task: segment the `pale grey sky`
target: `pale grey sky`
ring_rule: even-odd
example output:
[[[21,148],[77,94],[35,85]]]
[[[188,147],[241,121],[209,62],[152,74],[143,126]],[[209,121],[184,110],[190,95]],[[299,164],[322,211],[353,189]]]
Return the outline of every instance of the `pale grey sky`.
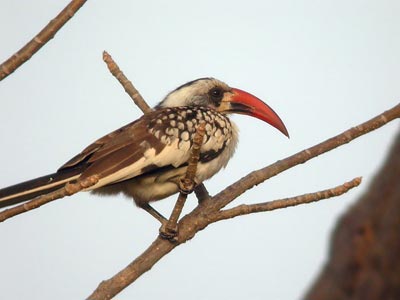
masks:
[[[139,117],[140,113],[107,69],[101,59],[102,51],[108,50],[146,99],[154,106],[168,91],[185,82],[199,77],[212,76],[257,95],[273,107],[283,119],[291,135],[290,141],[260,121],[241,116],[233,117],[242,132],[236,154],[226,169],[206,184],[212,194],[250,172],[319,142],[372,117],[398,103],[400,98],[399,72],[400,68],[400,1],[196,1],[102,1],[88,2],[48,45],[10,77],[0,83],[1,117],[0,137],[2,141],[0,187],[52,172],[95,139]],[[364,176],[363,186],[342,197],[314,204],[240,218],[213,225],[166,257],[149,272],[119,295],[117,299],[156,299],[160,297],[179,299],[299,299],[318,273],[327,255],[329,236],[337,219],[365,189],[383,160],[390,142],[399,126],[397,121],[352,143],[289,171],[255,188],[236,200],[235,204],[265,201],[333,187],[357,176]],[[83,299],[90,294],[100,281],[113,275],[141,253],[157,235],[159,224],[124,198],[101,198],[82,193],[71,198],[59,201],[0,224],[0,286],[3,299]],[[31,38],[66,5],[67,1],[4,1],[0,2],[0,61],[5,60]],[[176,197],[156,204],[157,208],[168,215]],[[194,207],[195,199],[191,197],[186,210]]]

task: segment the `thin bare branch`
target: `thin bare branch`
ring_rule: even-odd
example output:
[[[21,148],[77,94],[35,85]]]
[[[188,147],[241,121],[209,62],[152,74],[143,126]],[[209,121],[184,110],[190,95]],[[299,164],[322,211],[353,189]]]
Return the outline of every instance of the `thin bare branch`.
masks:
[[[43,205],[58,199],[68,196],[70,196],[87,188],[94,185],[98,182],[98,177],[95,175],[84,180],[80,180],[75,183],[68,183],[63,187],[47,194],[39,196],[32,200],[23,204],[4,210],[0,212],[0,223],[10,218],[37,208]]]
[[[383,126],[389,122],[400,117],[400,103],[392,108],[377,116],[336,136],[326,140],[312,147],[297,153],[284,159],[278,161],[271,165],[252,172],[229,186],[209,200],[208,200],[215,210],[216,211],[224,207],[235,199],[247,190],[284,171],[295,166],[303,163],[329,151],[348,143],[357,138]]]
[[[111,299],[144,273],[151,269],[154,264],[158,262],[161,258],[167,254],[178,245],[160,237],[158,237],[150,246],[150,247],[125,268],[119,272],[111,279],[101,282],[97,288],[87,299],[90,300],[107,300]]]
[[[361,177],[357,177],[350,181],[336,187],[328,189],[313,193],[310,193],[294,197],[276,200],[267,202],[248,205],[243,204],[233,208],[220,211],[217,212],[213,215],[209,218],[215,222],[232,218],[253,213],[263,212],[270,211],[278,209],[310,203],[333,197],[336,197],[348,192],[351,189],[358,186],[361,183],[362,179]]]
[[[68,20],[72,18],[77,11],[85,4],[86,0],[73,0],[52,20],[30,41],[16,53],[0,65],[0,81],[2,80],[13,72],[24,63],[28,60],[42,47],[51,39],[55,36],[55,35]]]
[[[226,205],[223,196],[229,199],[228,203],[255,185],[289,168],[319,155],[330,150],[345,144],[360,136],[378,128],[395,119],[400,117],[400,104],[374,118],[368,121],[335,137],[283,160],[279,161],[272,165],[258,171],[251,173],[222,191],[217,195],[213,197],[204,199],[194,210],[180,220],[179,224],[179,231],[175,244],[158,237],[152,245],[141,255],[125,268],[111,278],[101,283],[97,289],[87,298],[90,300],[111,299],[126,287],[132,283],[144,273],[150,269],[153,265],[174,248],[194,237],[196,233],[204,229],[210,224],[214,222],[212,216],[217,213],[220,209]],[[286,204],[290,207],[294,203],[290,201]],[[285,207],[283,203],[278,203],[280,208]],[[357,184],[358,180],[357,178],[352,184]]]
[[[143,113],[147,113],[153,111],[146,102],[139,92],[132,83],[124,74],[108,52],[103,51],[103,59],[112,75],[120,82],[124,89],[134,102],[142,111]]]
[[[180,244],[185,242],[196,234],[199,230],[203,229],[211,223],[236,216],[257,212],[277,209],[325,199],[341,195],[344,193],[357,186],[361,183],[361,178],[355,178],[353,180],[335,188],[291,198],[253,205],[245,206],[251,209],[242,209],[242,206],[217,213],[205,219],[204,214],[193,212],[186,216],[180,224],[179,238],[174,241],[177,243],[172,243],[167,240],[158,238],[150,245],[150,247],[125,268],[111,278],[102,282],[94,292],[86,299],[91,300],[105,300],[110,299],[116,295],[147,271],[164,256]]]

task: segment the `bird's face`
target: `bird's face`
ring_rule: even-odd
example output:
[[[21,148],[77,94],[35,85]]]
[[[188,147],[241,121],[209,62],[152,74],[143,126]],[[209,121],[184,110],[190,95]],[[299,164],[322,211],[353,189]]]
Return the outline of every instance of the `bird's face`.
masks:
[[[239,89],[229,87],[228,85],[214,78],[202,78],[187,83],[170,92],[157,107],[195,106],[209,107],[221,113],[235,113],[248,115],[264,121],[271,125],[280,131],[285,135],[289,137],[288,131],[279,116],[268,105],[258,98],[251,94]]]

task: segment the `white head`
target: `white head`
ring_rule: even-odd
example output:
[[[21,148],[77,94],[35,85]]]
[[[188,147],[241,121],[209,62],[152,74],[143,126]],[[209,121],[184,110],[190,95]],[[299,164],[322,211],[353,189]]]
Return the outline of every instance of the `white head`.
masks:
[[[213,78],[201,78],[190,82],[179,87],[168,94],[155,108],[156,109],[167,107],[188,106],[199,106],[208,107],[222,113],[236,113],[243,114],[255,117],[264,121],[276,128],[288,137],[287,129],[277,114],[265,103],[256,97],[242,90],[230,87],[221,81]]]

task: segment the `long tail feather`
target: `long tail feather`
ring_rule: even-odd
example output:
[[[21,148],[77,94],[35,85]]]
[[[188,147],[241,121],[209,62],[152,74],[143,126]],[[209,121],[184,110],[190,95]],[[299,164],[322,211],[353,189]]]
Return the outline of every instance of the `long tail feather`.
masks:
[[[19,203],[29,200],[37,196],[48,193],[61,187],[67,183],[79,177],[81,171],[78,167],[78,169],[66,169],[53,174],[46,175],[41,177],[24,182],[11,186],[1,189],[0,190],[0,208],[1,208]]]

